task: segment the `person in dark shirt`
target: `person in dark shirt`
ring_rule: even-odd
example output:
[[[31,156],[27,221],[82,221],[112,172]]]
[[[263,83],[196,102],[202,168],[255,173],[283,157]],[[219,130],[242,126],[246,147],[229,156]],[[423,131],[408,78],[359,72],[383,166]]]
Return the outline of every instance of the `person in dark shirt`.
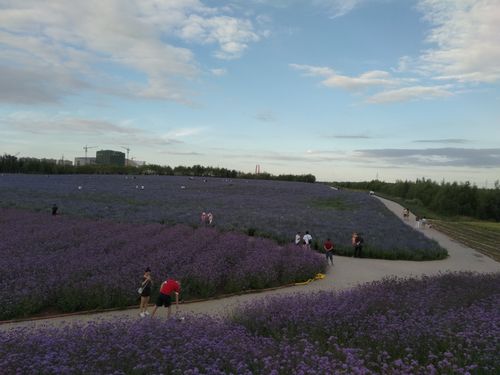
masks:
[[[356,234],[355,238],[354,249],[354,257],[358,257],[361,258],[362,256],[362,250],[364,241],[360,234]]]
[[[140,294],[141,298],[140,305],[140,316],[143,317],[150,314],[147,310],[151,294],[151,290],[153,282],[152,280],[150,267],[148,267],[145,271],[143,276],[143,280],[140,288],[141,292]]]

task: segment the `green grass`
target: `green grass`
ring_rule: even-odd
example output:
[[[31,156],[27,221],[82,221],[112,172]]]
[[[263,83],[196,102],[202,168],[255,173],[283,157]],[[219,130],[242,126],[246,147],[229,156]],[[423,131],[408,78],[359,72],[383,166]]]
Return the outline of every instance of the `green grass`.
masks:
[[[358,207],[355,205],[346,203],[345,201],[339,198],[330,198],[326,199],[320,199],[312,200],[311,203],[312,206],[319,209],[323,209],[328,210],[328,209],[335,210],[341,210],[339,211],[356,209]]]
[[[500,223],[473,221],[454,221],[432,220],[432,224],[434,228],[446,234],[452,238],[500,262]]]
[[[411,213],[428,218],[434,227],[436,229],[461,243],[486,255],[500,262],[500,223],[475,220],[464,217],[454,217],[452,218],[439,215],[423,206],[422,203],[415,200],[407,200],[382,194],[377,195],[393,201],[409,209]]]

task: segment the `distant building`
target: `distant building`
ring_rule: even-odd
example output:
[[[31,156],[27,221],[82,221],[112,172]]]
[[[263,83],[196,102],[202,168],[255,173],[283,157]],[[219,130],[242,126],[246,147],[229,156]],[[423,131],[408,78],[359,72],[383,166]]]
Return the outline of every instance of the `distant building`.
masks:
[[[60,160],[57,160],[57,165],[72,166],[73,164],[73,162],[69,160],[62,159],[58,159]]]
[[[95,165],[96,163],[96,157],[75,157],[74,161],[74,165],[76,166]]]
[[[136,161],[138,160],[127,159],[126,161],[126,165],[128,166],[137,167],[143,166],[147,163],[144,161]]]
[[[101,165],[108,165],[125,166],[125,153],[119,151],[107,150],[96,151],[96,164]]]

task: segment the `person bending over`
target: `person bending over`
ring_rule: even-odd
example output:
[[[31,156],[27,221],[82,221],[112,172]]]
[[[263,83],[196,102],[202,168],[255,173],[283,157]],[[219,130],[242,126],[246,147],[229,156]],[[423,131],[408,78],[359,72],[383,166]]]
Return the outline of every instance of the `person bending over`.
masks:
[[[160,285],[160,293],[156,301],[156,304],[154,308],[152,313],[152,317],[154,317],[157,310],[159,306],[165,306],[168,310],[167,314],[167,318],[170,318],[171,314],[172,297],[175,297],[176,311],[177,313],[178,309],[179,299],[180,290],[181,292],[180,286],[180,282],[172,278],[168,278]]]

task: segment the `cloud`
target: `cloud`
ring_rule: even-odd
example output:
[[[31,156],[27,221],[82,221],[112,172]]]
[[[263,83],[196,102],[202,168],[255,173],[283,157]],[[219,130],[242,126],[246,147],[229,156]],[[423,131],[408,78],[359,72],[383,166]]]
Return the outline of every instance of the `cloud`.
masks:
[[[72,94],[88,87],[86,83],[76,78],[65,72],[52,69],[36,69],[29,67],[24,69],[13,66],[6,66],[0,65],[0,102],[11,104],[23,104],[27,105],[53,103],[59,102],[63,96]]]
[[[329,77],[333,75],[335,75],[335,73],[331,68],[327,67],[320,67],[316,66],[306,65],[292,63],[288,65],[293,69],[305,72],[304,75],[309,76],[318,76]]]
[[[204,129],[202,128],[182,128],[178,129],[175,129],[168,132],[163,135],[164,138],[169,139],[175,139],[187,137],[197,135],[201,133]]]
[[[211,73],[216,76],[223,76],[227,74],[227,70],[223,68],[214,68],[216,69],[211,69]]]
[[[164,3],[153,0],[119,0],[74,2],[25,0],[21,3],[15,2],[4,2],[0,13],[0,45],[1,60],[0,100],[28,104],[54,102],[66,95],[76,93],[83,88],[90,88],[106,93],[130,95],[146,98],[187,102],[185,88],[199,73],[198,64],[193,53],[185,44],[198,43],[214,48],[214,54],[221,59],[234,59],[240,57],[251,43],[258,42],[261,38],[250,19],[226,16],[223,9],[207,7],[197,0],[172,0]],[[9,95],[3,94],[13,86],[8,74],[10,70],[18,79],[17,91]]]
[[[433,166],[460,167],[489,168],[496,168],[500,167],[500,148],[479,149],[463,148],[431,148],[429,149],[385,149],[363,150],[356,150],[357,156],[366,159],[381,159],[396,165]]]
[[[142,133],[142,130],[128,126],[123,126],[102,120],[90,119],[59,115],[47,117],[38,113],[24,112],[17,112],[1,118],[0,119],[0,124],[8,129],[20,132],[36,134],[55,134],[66,133],[96,135],[116,134],[135,135]]]
[[[356,76],[349,76],[337,74],[333,69],[326,67],[296,64],[288,64],[292,69],[304,72],[305,76],[320,77],[324,79],[320,83],[327,87],[345,89],[349,91],[358,91],[370,89],[378,89],[383,88],[384,90],[370,96],[366,99],[366,103],[377,104],[406,101],[420,99],[418,100],[445,97],[453,95],[450,89],[451,85],[431,86],[409,86],[398,88],[393,88],[387,89],[388,87],[403,86],[413,83],[416,79],[408,78],[396,78],[391,76],[388,72],[380,70],[369,71]]]
[[[469,143],[470,141],[465,139],[461,139],[452,138],[448,139],[437,139],[419,140],[415,140],[412,142],[417,143],[435,143],[460,144]]]
[[[406,87],[393,90],[383,91],[369,97],[366,101],[368,103],[377,104],[417,100],[437,98],[448,97],[453,95],[452,92],[441,86],[415,86],[411,87]]]
[[[378,70],[365,72],[356,77],[352,77],[338,74],[332,69],[328,67],[323,67],[295,64],[288,64],[292,68],[304,72],[306,76],[321,77],[325,77],[321,82],[321,84],[327,87],[337,87],[353,91],[354,90],[360,90],[371,87],[382,86],[391,86],[400,84],[400,81],[391,77],[391,75],[387,72]]]
[[[420,57],[421,64],[420,68],[427,71],[438,79],[455,80],[461,82],[497,82],[500,78],[500,2],[496,0],[419,0],[418,8],[432,27],[426,41],[434,45]]]
[[[322,8],[326,11],[329,17],[333,19],[339,17],[343,16],[350,12],[361,4],[367,0],[312,0],[313,4]]]
[[[170,138],[152,133],[130,125],[130,121],[125,121],[120,124],[104,120],[84,118],[73,116],[69,116],[62,114],[51,116],[47,116],[40,113],[28,112],[17,112],[0,118],[0,127],[7,131],[12,135],[21,135],[24,139],[28,136],[47,137],[54,137],[62,134],[73,141],[77,142],[81,139],[84,144],[89,139],[109,144],[129,144],[131,139],[137,145],[151,146],[168,145],[182,142],[170,136]]]
[[[217,58],[227,60],[239,58],[248,47],[248,43],[260,41],[260,36],[253,30],[253,26],[250,21],[227,16],[218,16],[206,18],[198,15],[190,15],[185,21],[178,33],[182,38],[188,41],[193,41],[204,44],[218,43],[219,48],[214,54]]]
[[[420,99],[432,99],[441,98],[464,92],[464,88],[456,84],[471,83],[494,83],[500,81],[500,2],[496,0],[419,0],[417,7],[423,14],[430,27],[426,40],[431,46],[418,57],[403,56],[399,59],[398,66],[392,70],[396,73],[417,74],[419,79],[409,77],[401,78],[392,77],[388,72],[381,70],[366,72],[356,76],[343,75],[328,67],[294,64],[290,64],[291,68],[301,71],[307,76],[320,77],[322,86],[355,91],[384,88],[383,91],[373,94],[366,99],[367,103],[379,104]],[[363,0],[343,1],[316,0],[314,4],[333,11],[333,17],[344,15],[362,4]],[[453,83],[448,85],[419,84],[422,79],[431,79],[435,81],[447,81]]]
[[[275,122],[276,120],[275,114],[271,111],[270,110],[266,110],[256,114],[255,117],[256,119],[262,122]]]

